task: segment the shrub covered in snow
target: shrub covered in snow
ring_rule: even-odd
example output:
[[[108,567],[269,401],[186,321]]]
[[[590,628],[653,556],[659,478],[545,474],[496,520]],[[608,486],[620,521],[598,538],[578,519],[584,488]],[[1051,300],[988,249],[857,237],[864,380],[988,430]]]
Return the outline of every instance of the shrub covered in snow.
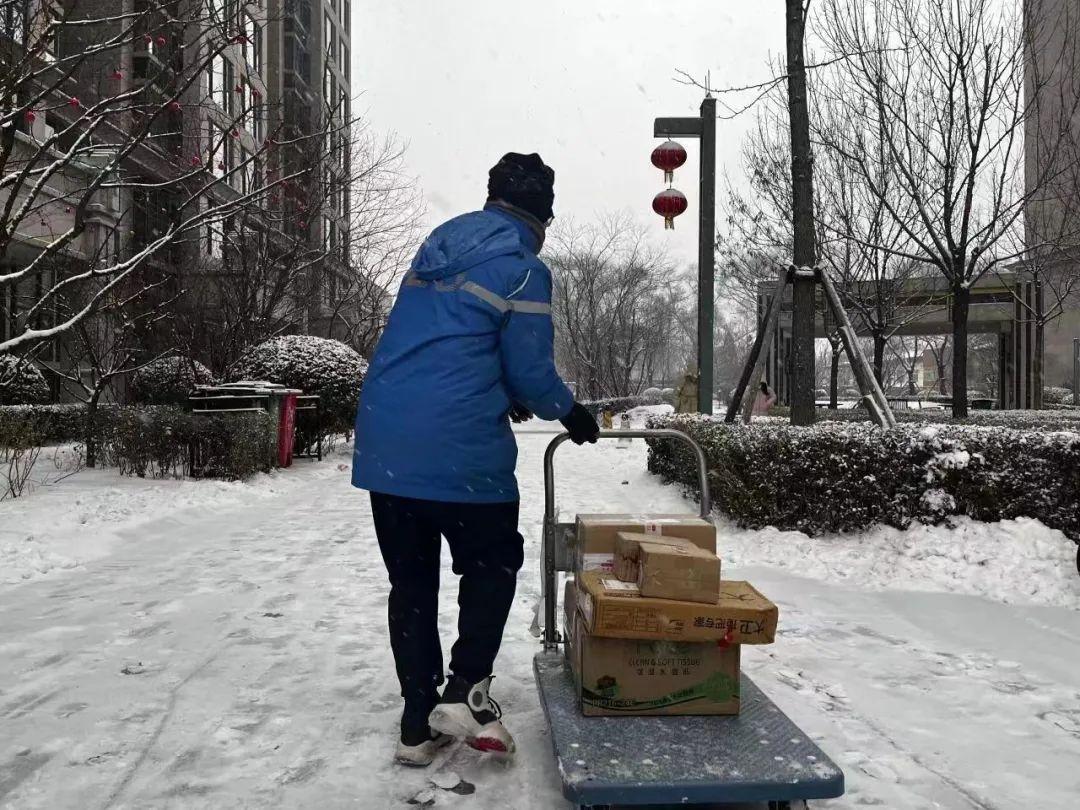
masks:
[[[0,445],[4,444],[6,436],[13,436],[27,429],[34,435],[38,444],[47,445],[82,440],[86,433],[87,407],[80,403],[33,405],[0,406]],[[101,405],[99,409],[99,419],[107,418],[107,412],[114,409],[111,405]]]
[[[319,395],[324,428],[331,433],[347,433],[352,429],[358,397],[368,366],[366,360],[352,348],[338,341],[307,335],[289,335],[271,339],[251,349],[240,358],[230,370],[230,380],[263,380],[303,390],[307,394]]]
[[[107,464],[118,467],[121,474],[155,478],[197,474],[206,477],[242,479],[269,467],[276,436],[269,414],[263,411],[226,414],[193,414],[176,407],[160,406],[137,408],[132,407],[113,409],[101,427],[101,455]]]
[[[616,414],[628,411],[634,408],[649,405],[659,404],[663,401],[662,397],[647,396],[645,394],[626,397],[617,397],[586,401],[580,403],[585,407],[597,418],[605,410],[610,410]],[[658,389],[646,389],[654,391]]]
[[[964,424],[1009,427],[1019,429],[1052,430],[1080,430],[1080,410],[1064,407],[1039,411],[1031,410],[970,410],[967,419],[954,420],[949,409],[896,409],[894,414],[898,422],[909,424]],[[870,419],[867,411],[862,408],[843,410],[817,409],[817,422],[869,423]],[[774,406],[769,415],[788,418],[791,410],[785,406]]]
[[[5,353],[0,353],[0,406],[10,405],[39,404],[48,402],[50,395],[49,387],[40,370],[27,360]]]
[[[650,419],[650,427],[675,427],[693,436],[705,450],[710,463],[710,489],[716,506],[745,527],[756,528],[768,525],[814,534],[858,530],[880,523],[903,528],[916,521],[936,524],[956,514],[987,522],[1023,516],[1034,518],[1080,542],[1080,433],[1023,430],[967,425],[903,425],[884,431],[868,424],[821,423],[802,429],[779,422],[731,425],[703,417],[681,415]],[[668,480],[696,487],[696,466],[690,450],[673,441],[650,441],[649,469]]]
[[[97,410],[98,464],[118,467],[121,473],[157,478],[192,474],[191,463],[195,461],[203,475],[233,479],[238,479],[267,468],[277,435],[266,412],[212,415],[187,414],[181,408],[166,406],[132,407],[105,405]],[[88,409],[82,404],[0,407],[0,447],[55,444],[83,440],[86,435]]]
[[[1068,388],[1062,387],[1050,386],[1043,388],[1043,405],[1048,406],[1068,404],[1072,404],[1073,400],[1073,392]]]
[[[157,359],[142,367],[132,375],[129,390],[132,401],[139,404],[166,405],[181,405],[185,403],[190,392],[197,385],[211,384],[214,380],[209,369],[197,361],[186,357],[170,356]]]

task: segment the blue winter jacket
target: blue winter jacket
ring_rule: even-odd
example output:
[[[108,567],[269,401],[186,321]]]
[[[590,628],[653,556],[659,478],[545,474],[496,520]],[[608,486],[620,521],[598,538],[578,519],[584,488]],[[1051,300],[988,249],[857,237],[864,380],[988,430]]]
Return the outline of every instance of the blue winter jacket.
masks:
[[[538,239],[526,224],[510,213],[490,207],[452,219],[434,230],[421,246],[404,280],[364,382],[356,422],[352,485],[372,491],[414,498],[456,502],[507,502],[519,499],[515,475],[517,448],[508,417],[512,401],[520,402],[542,419],[558,419],[570,412],[574,398],[557,373],[553,359],[553,327],[550,314],[551,272],[537,256]]]

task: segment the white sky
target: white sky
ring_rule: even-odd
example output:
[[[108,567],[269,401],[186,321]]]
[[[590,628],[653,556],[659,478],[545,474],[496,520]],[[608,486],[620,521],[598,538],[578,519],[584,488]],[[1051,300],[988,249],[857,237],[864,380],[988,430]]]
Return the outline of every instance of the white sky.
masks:
[[[506,151],[538,152],[556,171],[555,216],[587,220],[599,212],[629,209],[668,243],[674,255],[688,263],[696,262],[697,214],[697,142],[683,139],[689,155],[688,163],[675,174],[675,186],[689,197],[690,207],[670,232],[651,210],[651,198],[664,187],[661,173],[649,163],[654,116],[696,115],[703,92],[672,81],[678,67],[702,78],[710,69],[714,86],[738,86],[769,77],[768,56],[783,52],[783,4],[779,2],[719,2],[712,0],[381,0],[353,0],[353,91],[364,93],[354,109],[366,113],[375,128],[395,131],[408,143],[407,168],[417,176],[429,205],[429,225],[483,205],[488,170]],[[751,117],[718,122],[718,167],[740,177],[739,144]],[[718,200],[725,186],[718,180]]]

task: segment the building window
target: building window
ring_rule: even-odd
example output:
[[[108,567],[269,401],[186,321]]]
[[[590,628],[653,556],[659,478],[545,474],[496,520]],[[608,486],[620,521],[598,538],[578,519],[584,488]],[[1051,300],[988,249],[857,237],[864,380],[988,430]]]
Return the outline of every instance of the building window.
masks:
[[[328,57],[333,58],[333,48],[335,40],[335,35],[334,28],[329,14],[324,14],[324,51]]]
[[[351,82],[351,66],[349,50],[343,39],[341,45],[341,63],[340,68],[347,82]]]
[[[231,67],[220,52],[211,58],[211,68],[209,72],[212,102],[217,104],[222,110],[227,112],[230,108],[230,97],[232,89],[230,85]]]

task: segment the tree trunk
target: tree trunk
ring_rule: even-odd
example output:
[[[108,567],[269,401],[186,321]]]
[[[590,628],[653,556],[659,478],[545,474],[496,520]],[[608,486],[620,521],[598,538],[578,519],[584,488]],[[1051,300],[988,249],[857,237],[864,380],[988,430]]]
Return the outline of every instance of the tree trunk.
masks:
[[[804,53],[805,18],[803,0],[786,0],[786,34],[791,154],[793,245],[793,257],[795,268],[814,268],[816,261],[811,147]],[[815,382],[814,323],[815,279],[796,273],[793,284],[792,348],[791,365],[792,375],[790,396],[792,425],[809,425],[815,421]]]
[[[873,336],[873,373],[878,383],[884,390],[883,373],[883,367],[885,350],[887,341],[883,335],[876,333]]]
[[[955,283],[952,290],[953,298],[952,336],[953,343],[952,384],[953,418],[966,418],[968,414],[968,391],[967,382],[968,360],[968,321],[970,302],[970,290],[966,287]]]
[[[1043,382],[1044,336],[1044,324],[1040,318],[1035,325],[1035,341],[1032,364],[1033,395],[1032,400],[1033,408],[1037,410],[1043,409]]]
[[[915,381],[915,376],[916,370],[913,366],[907,369],[908,391],[909,396],[917,396],[918,390]]]
[[[97,416],[99,400],[102,391],[94,391],[88,403],[87,412],[87,419],[85,440],[86,448],[86,466],[93,469],[96,465],[97,437]]]
[[[838,407],[838,392],[839,364],[841,353],[841,348],[839,344],[832,344],[830,375],[830,386],[829,393],[830,401],[829,408],[835,411]]]

